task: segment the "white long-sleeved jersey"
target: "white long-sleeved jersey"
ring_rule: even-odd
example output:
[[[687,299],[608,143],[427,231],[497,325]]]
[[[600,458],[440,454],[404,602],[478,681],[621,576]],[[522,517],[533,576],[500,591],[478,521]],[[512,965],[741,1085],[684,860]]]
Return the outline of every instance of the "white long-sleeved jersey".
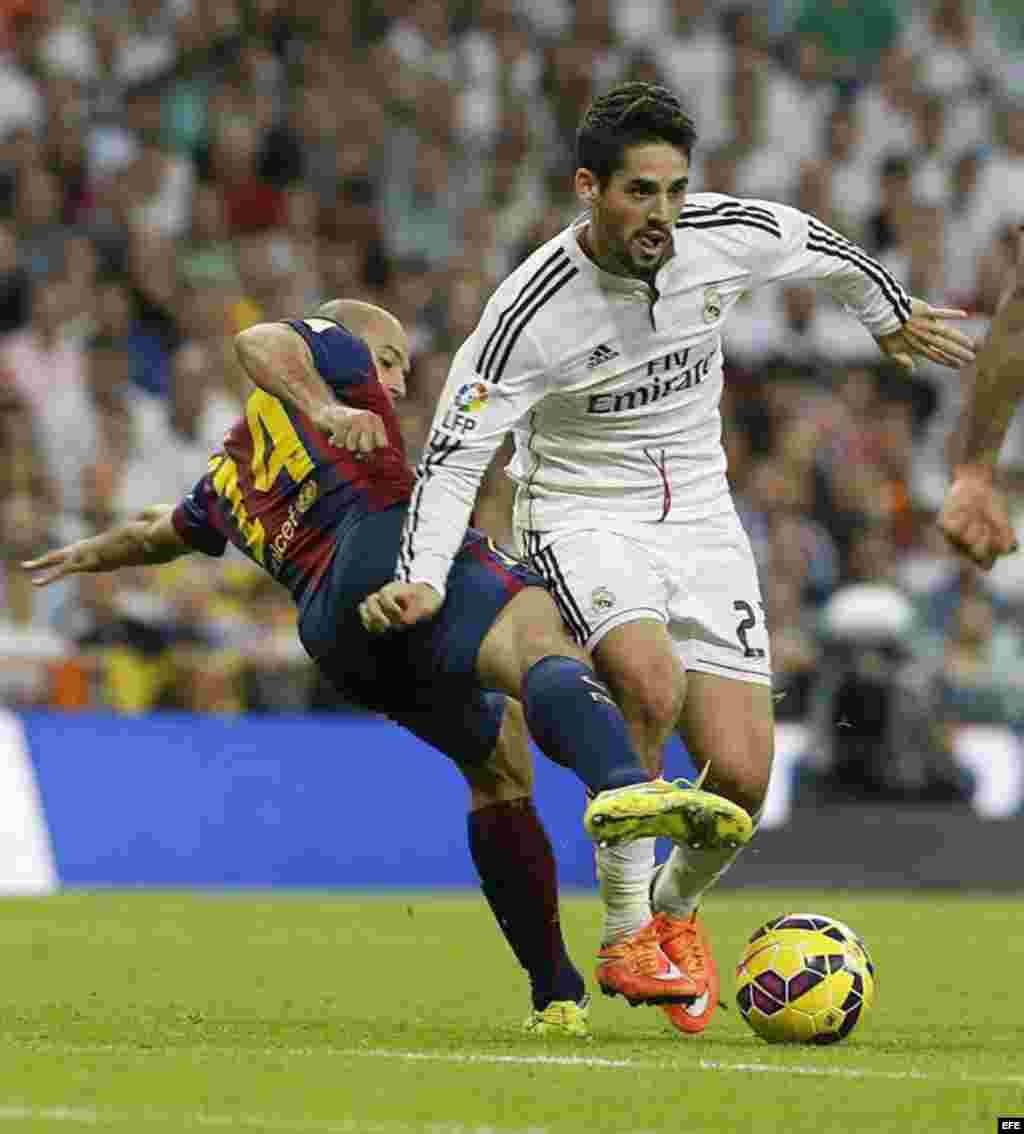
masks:
[[[674,231],[674,256],[659,269],[654,285],[604,272],[579,248],[575,224],[539,248],[498,287],[475,330],[457,352],[424,450],[401,544],[397,578],[431,583],[443,594],[450,563],[461,542],[483,472],[507,432],[514,431],[517,452],[507,472],[517,482],[516,525],[540,531],[581,525],[614,512],[633,522],[689,521],[730,509],[719,409],[722,386],[721,326],[729,311],[745,290],[764,282],[808,278],[822,281],[873,336],[897,331],[910,315],[910,298],[888,271],[851,242],[808,215],[782,204],[703,193],[691,196]]]

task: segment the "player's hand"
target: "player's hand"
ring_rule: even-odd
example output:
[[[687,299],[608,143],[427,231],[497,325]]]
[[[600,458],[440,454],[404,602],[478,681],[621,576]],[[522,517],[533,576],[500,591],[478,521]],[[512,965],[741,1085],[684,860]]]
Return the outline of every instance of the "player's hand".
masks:
[[[368,454],[378,449],[387,448],[390,444],[383,419],[373,412],[356,410],[339,404],[329,404],[316,413],[315,425],[327,435],[331,444],[355,454],[357,459],[362,459]]]
[[[965,468],[958,471],[945,499],[937,524],[953,548],[984,570],[989,570],[1000,556],[1017,551],[1018,543],[1010,521],[1005,498],[993,482],[991,471]]]
[[[972,339],[944,321],[951,319],[966,319],[969,313],[959,309],[935,308],[921,300],[911,299],[911,317],[900,330],[887,335],[878,336],[876,340],[882,352],[907,371],[912,372],[915,367],[915,357],[922,357],[954,369],[974,361],[975,345]]]
[[[371,595],[360,604],[359,611],[362,624],[370,633],[381,634],[393,629],[412,626],[433,616],[441,609],[443,598],[434,587],[426,583],[405,583],[396,581],[389,583]]]
[[[94,572],[101,569],[100,557],[92,546],[92,541],[87,539],[53,550],[38,558],[22,562],[20,567],[31,575],[32,586],[44,587],[70,575],[86,572]]]

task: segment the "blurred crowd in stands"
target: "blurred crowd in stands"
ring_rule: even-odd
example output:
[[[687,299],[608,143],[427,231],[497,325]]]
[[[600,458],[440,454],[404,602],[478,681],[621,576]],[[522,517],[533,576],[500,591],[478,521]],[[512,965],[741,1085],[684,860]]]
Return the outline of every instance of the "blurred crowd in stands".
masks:
[[[233,334],[257,321],[294,316],[335,295],[360,296],[395,310],[411,331],[416,365],[401,416],[415,457],[453,351],[472,328],[496,281],[579,211],[572,190],[574,126],[591,96],[625,76],[660,81],[681,92],[698,124],[692,188],[786,201],[813,213],[879,257],[918,297],[970,311],[970,329],[983,334],[1024,208],[1024,6],[1009,0],[801,0],[737,4],[684,0],[86,0],[0,0],[0,703],[17,706],[108,706],[127,713],[161,706],[224,713],[338,706],[300,654],[287,595],[236,555],[77,581],[34,594],[15,566],[20,559],[180,496],[194,484],[246,394],[232,351]],[[923,364],[911,378],[882,368],[870,337],[819,289],[795,286],[756,293],[735,314],[726,334],[727,383],[722,419],[733,487],[762,565],[783,719],[823,719],[879,746],[894,726],[891,705],[868,721],[866,688],[904,689],[921,722],[920,744],[941,752],[962,720],[1024,720],[1024,564],[1013,560],[982,577],[950,557],[932,525],[945,485],[944,443],[957,413],[959,375]],[[1004,454],[1010,481],[1024,470],[1024,429],[1015,429]],[[852,723],[841,692],[848,680],[863,681]],[[851,594],[860,602],[850,623],[835,604]]]

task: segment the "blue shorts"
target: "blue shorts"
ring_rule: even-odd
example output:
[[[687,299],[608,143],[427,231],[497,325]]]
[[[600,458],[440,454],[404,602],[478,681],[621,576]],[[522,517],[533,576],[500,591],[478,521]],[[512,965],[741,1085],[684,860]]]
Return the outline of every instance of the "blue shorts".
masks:
[[[449,575],[445,602],[437,616],[422,625],[383,636],[370,635],[359,621],[358,606],[369,594],[392,580],[407,508],[405,504],[364,517],[341,536],[330,569],[314,593],[306,598],[300,614],[299,635],[305,648],[331,683],[340,691],[371,710],[384,713],[460,763],[477,766],[487,760],[494,748],[504,709],[504,696],[482,691],[475,673],[479,648],[503,608],[526,586],[546,587],[542,578],[522,563],[498,551],[487,538],[471,529],[466,536]]]

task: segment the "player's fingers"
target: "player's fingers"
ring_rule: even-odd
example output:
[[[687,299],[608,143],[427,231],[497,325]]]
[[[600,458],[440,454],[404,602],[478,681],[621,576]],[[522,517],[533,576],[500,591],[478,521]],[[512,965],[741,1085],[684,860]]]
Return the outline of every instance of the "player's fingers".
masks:
[[[908,324],[904,331],[904,337],[911,346],[920,353],[943,365],[950,366],[961,366],[965,363],[974,362],[974,349],[969,340],[963,337],[954,339],[942,334],[936,328],[922,327],[912,327]]]
[[[944,340],[938,339],[927,333],[919,333],[907,328],[904,337],[910,347],[917,353],[938,364],[954,368],[958,368],[966,363],[973,361],[974,355],[959,348],[951,349]]]
[[[951,369],[958,370],[972,360],[960,357],[949,353],[943,350],[932,347],[924,348],[921,353],[931,361]]]
[[[975,359],[976,353],[972,341],[963,336],[950,336],[936,328],[931,330],[925,337],[926,341],[933,347],[955,358],[962,363],[970,363]]]
[[[948,323],[943,320],[933,321],[929,320],[929,324],[939,334],[970,349],[974,348],[975,340],[972,336],[962,331],[955,326]]]
[[[953,334],[951,328],[940,326],[930,327],[926,336],[930,343],[966,363],[973,361],[976,355],[976,350],[972,339],[957,332]]]
[[[61,564],[33,575],[30,581],[34,587],[41,588],[51,584],[73,573],[73,571],[65,564]]]
[[[947,526],[942,526],[943,533],[948,543],[958,552],[962,554],[969,555],[969,551],[960,532]]]
[[[379,608],[384,617],[388,620],[389,624],[397,624],[403,621],[404,607],[397,597],[383,593],[379,593],[377,597]]]
[[[966,319],[970,316],[967,311],[962,309],[942,308],[934,307],[925,303],[923,307],[920,311],[914,310],[915,315],[919,314],[934,318],[945,319]]]
[[[980,564],[988,560],[992,553],[991,538],[990,533],[986,525],[974,523],[969,526],[965,533],[965,541],[969,553],[974,560]]]
[[[430,614],[430,608],[422,601],[418,599],[414,599],[407,604],[403,610],[401,618],[403,625],[410,626],[417,624]]]
[[[391,623],[379,608],[378,595],[370,595],[360,606],[360,617],[365,629],[372,633],[378,634],[383,633],[390,629]]]
[[[25,571],[33,571],[63,562],[67,553],[65,548],[53,550],[43,555],[31,560],[22,561],[20,565]]]
[[[999,522],[996,526],[993,542],[997,551],[1001,555],[1009,554],[1016,550],[1017,542],[1015,533],[1011,526],[1007,523]]]

